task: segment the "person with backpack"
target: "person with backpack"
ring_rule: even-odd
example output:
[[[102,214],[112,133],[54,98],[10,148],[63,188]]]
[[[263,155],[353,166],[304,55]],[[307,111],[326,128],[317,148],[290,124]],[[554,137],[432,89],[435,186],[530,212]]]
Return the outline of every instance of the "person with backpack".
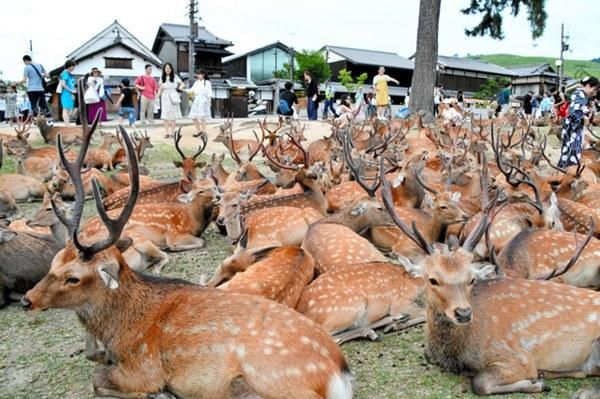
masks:
[[[51,116],[46,100],[45,94],[46,90],[46,83],[44,79],[49,76],[44,67],[40,64],[33,62],[31,56],[25,55],[22,59],[25,65],[23,73],[23,80],[14,83],[17,85],[27,83],[27,94],[34,114],[43,113],[47,118]]]
[[[286,82],[284,86],[284,91],[281,92],[279,102],[277,109],[277,114],[290,117],[294,115],[293,104],[298,104],[298,100],[294,92],[292,91],[293,87],[293,82]]]

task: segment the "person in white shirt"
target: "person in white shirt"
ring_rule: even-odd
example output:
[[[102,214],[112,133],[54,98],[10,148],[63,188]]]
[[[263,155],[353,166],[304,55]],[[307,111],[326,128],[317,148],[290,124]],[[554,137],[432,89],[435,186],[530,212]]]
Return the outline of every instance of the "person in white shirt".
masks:
[[[211,109],[212,87],[206,72],[203,70],[196,71],[196,80],[191,88],[186,91],[194,93],[194,99],[188,117],[192,119],[197,132],[193,137],[198,137],[206,131],[206,121],[211,119]]]

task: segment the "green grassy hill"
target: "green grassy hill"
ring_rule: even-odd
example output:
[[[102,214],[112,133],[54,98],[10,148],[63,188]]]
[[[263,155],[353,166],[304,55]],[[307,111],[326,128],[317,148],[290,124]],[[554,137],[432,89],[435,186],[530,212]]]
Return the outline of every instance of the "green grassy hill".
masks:
[[[556,58],[548,57],[536,57],[522,56],[507,54],[490,54],[488,55],[483,55],[469,56],[468,58],[476,59],[486,61],[507,68],[534,65],[544,63],[550,63],[555,70],[555,62]],[[588,75],[600,77],[600,63],[591,61],[575,60],[565,60],[565,66],[564,71],[567,76],[577,78],[581,78]]]

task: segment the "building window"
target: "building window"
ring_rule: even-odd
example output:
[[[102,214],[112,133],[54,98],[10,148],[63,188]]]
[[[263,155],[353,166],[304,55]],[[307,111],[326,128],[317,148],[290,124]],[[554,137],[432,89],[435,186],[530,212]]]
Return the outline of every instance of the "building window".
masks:
[[[134,59],[128,58],[111,58],[105,57],[105,68],[120,69],[132,69],[132,60]]]

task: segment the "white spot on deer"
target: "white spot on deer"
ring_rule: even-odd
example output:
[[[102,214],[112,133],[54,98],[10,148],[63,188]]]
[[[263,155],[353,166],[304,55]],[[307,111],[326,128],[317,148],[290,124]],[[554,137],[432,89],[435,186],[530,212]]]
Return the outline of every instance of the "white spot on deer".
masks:
[[[253,336],[257,336],[258,334],[259,333],[255,330],[250,330],[250,335]]]
[[[271,355],[273,352],[272,348],[268,347],[267,347],[263,349],[263,353],[266,355]]]
[[[318,368],[316,364],[312,362],[309,362],[305,367],[306,371],[310,373],[316,373],[318,370]]]
[[[592,303],[595,305],[600,305],[600,297],[597,297],[593,299]]]
[[[308,345],[312,342],[311,341],[308,337],[304,336],[303,335],[300,339],[300,340],[303,344]]]
[[[279,353],[282,356],[287,356],[289,354],[289,350],[287,349],[281,349]]]
[[[271,345],[271,347],[274,343],[274,340],[270,338],[265,339],[263,342],[267,345]]]
[[[289,368],[285,370],[285,374],[286,376],[291,378],[294,377],[301,377],[302,375],[302,373],[300,369],[296,368]]]
[[[239,361],[244,360],[246,352],[245,347],[243,344],[241,344],[237,346],[235,351]]]
[[[251,365],[247,363],[242,363],[241,367],[243,372],[246,374],[251,375],[256,375],[256,369]]]
[[[596,322],[598,319],[598,314],[596,313],[592,313],[588,315],[586,319],[588,321],[586,322],[592,323]]]

